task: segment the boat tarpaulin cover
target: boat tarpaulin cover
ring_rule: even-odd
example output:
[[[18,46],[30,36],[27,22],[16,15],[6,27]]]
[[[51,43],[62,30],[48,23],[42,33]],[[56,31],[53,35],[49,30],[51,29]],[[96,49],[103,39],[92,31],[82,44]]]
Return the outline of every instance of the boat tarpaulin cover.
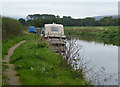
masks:
[[[28,29],[28,32],[36,32],[36,30],[34,26],[30,26]]]

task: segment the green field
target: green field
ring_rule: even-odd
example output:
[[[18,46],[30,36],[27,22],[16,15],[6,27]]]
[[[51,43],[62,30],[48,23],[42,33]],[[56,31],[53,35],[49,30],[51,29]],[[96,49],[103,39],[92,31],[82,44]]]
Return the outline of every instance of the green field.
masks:
[[[118,26],[66,26],[63,28],[67,29],[71,28],[78,29],[118,29],[120,27]]]
[[[93,41],[99,42],[103,43],[108,44],[118,45],[119,47],[120,43],[120,39],[118,38],[120,34],[119,30],[117,29],[120,27],[116,26],[91,26],[89,27],[65,27],[65,33],[68,39],[71,38],[78,38],[82,40]]]

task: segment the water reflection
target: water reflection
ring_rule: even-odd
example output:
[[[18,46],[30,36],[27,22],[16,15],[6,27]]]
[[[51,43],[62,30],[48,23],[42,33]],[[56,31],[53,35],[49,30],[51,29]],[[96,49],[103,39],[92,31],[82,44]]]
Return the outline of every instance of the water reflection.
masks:
[[[77,44],[79,44],[83,46],[83,50],[82,48],[81,53],[84,54],[84,57],[83,57],[85,61],[90,61],[88,65],[88,68],[95,67],[93,68],[94,72],[95,72],[99,71],[101,67],[104,67],[105,69],[105,73],[108,74],[115,75],[116,76],[112,77],[113,78],[104,84],[107,85],[118,85],[118,80],[117,82],[118,77],[119,76],[114,74],[117,74],[118,72],[118,46],[108,45],[101,43],[97,43],[93,41],[92,42],[80,40],[77,40]]]

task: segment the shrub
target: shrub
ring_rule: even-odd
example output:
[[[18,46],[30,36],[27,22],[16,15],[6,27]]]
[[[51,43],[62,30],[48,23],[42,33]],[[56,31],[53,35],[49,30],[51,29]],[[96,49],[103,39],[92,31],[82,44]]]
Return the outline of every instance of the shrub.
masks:
[[[3,40],[8,39],[10,37],[16,36],[17,35],[21,35],[22,33],[22,26],[20,22],[15,19],[10,18],[6,17],[3,17],[2,20],[2,36]]]

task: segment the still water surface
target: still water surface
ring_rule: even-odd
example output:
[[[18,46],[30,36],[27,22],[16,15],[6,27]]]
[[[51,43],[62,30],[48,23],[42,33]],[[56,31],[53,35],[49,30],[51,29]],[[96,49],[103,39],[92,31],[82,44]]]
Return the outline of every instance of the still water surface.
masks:
[[[83,57],[85,61],[89,61],[88,65],[86,65],[90,68],[92,67],[94,71],[95,72],[99,71],[101,67],[104,67],[105,69],[105,73],[108,74],[112,74],[110,75],[117,74],[113,76],[112,79],[107,82],[103,83],[106,85],[118,85],[118,80],[117,82],[118,76],[118,46],[113,45],[109,45],[101,43],[91,42],[81,40],[77,40],[77,43],[83,46],[81,54],[82,52],[83,56]]]

